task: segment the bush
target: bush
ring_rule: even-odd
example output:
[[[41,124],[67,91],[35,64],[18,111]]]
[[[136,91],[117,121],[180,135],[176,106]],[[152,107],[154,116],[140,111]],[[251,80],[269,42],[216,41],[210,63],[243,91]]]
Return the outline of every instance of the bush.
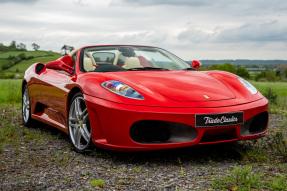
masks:
[[[270,103],[277,104],[278,95],[272,88],[268,87],[265,89],[265,93],[264,91],[263,94],[270,102]]]
[[[12,60],[15,59],[15,56],[11,55],[9,55],[8,60]]]
[[[239,66],[236,71],[236,75],[237,75],[243,78],[248,79],[250,78],[250,75],[246,68],[243,66]]]
[[[15,74],[11,73],[7,73],[5,76],[6,79],[14,79],[15,78]]]
[[[34,56],[30,56],[26,57],[27,60],[30,59],[34,58]]]
[[[267,71],[266,73],[266,77],[265,77],[267,81],[271,81],[272,82],[276,81],[276,75],[274,71]]]
[[[10,67],[10,63],[8,62],[6,62],[2,64],[1,67],[4,71],[5,70],[9,68]]]
[[[26,57],[25,53],[22,53],[17,56],[22,60],[26,58]]]
[[[219,70],[226,71],[232,73],[236,74],[234,73],[236,73],[236,69],[235,66],[229,63],[224,63],[226,64],[214,64],[209,67],[208,66],[208,70]]]
[[[261,79],[266,77],[266,73],[267,72],[263,71],[259,73],[255,76],[255,81],[259,81]]]

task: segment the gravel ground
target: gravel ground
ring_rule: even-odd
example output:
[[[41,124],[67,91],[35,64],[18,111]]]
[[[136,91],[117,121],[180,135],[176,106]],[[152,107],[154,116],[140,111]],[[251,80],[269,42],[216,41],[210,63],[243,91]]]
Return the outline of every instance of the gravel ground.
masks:
[[[21,125],[20,115],[19,112],[10,119],[12,124],[19,127],[19,131],[23,131],[23,136],[17,139],[17,144],[10,143],[5,145],[0,153],[0,190],[93,190],[91,189],[107,190],[208,190],[212,189],[211,182],[214,178],[226,176],[231,169],[235,166],[252,165],[252,172],[263,172],[270,175],[283,172],[279,168],[269,163],[254,162],[246,161],[237,150],[252,149],[254,141],[242,141],[230,143],[209,145],[167,150],[143,152],[131,153],[120,153],[102,150],[97,148],[91,150],[84,154],[80,154],[73,151],[68,139],[67,135],[52,127],[39,123],[34,127],[26,128]],[[271,115],[269,128],[275,131],[282,130],[286,131],[286,127],[282,126],[283,115]],[[104,181],[104,186],[96,186],[89,184],[93,180],[98,180],[100,179]],[[2,110],[0,115],[5,116],[10,111]],[[31,131],[34,136],[27,137]],[[1,128],[5,125],[2,119]]]

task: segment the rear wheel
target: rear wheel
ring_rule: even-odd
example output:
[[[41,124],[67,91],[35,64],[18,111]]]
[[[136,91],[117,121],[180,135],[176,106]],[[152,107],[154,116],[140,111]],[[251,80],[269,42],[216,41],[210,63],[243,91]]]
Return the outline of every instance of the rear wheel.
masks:
[[[26,84],[23,90],[22,105],[22,116],[23,124],[26,126],[30,126],[33,122],[33,120],[31,118],[31,108],[29,92],[28,87]]]
[[[92,142],[91,135],[91,130],[88,112],[87,109],[83,95],[81,92],[78,93],[73,96],[69,109],[68,122],[68,128],[70,140],[75,151],[82,153],[83,152],[87,149],[90,148]]]

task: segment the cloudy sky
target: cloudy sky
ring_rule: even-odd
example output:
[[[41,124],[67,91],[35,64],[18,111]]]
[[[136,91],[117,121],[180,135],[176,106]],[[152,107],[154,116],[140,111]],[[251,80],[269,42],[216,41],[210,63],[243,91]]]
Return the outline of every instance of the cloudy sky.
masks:
[[[161,47],[174,53],[186,60],[199,59],[287,59],[287,0],[281,0],[154,0],[0,0],[0,42],[8,46],[12,40],[26,44],[28,49],[32,49],[31,44],[36,42],[43,50],[51,50],[59,52],[61,47],[65,44],[77,47],[102,44],[128,44],[149,45]]]

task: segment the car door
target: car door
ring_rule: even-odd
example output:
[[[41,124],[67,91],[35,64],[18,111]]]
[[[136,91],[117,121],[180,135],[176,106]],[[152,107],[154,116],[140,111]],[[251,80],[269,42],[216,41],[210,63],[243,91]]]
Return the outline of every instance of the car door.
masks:
[[[69,90],[67,87],[67,85],[73,76],[69,74],[62,71],[59,71],[51,69],[48,69],[40,75],[40,77],[43,83],[41,85],[41,103],[46,106],[45,110],[45,114],[51,119],[66,126],[66,103]]]

